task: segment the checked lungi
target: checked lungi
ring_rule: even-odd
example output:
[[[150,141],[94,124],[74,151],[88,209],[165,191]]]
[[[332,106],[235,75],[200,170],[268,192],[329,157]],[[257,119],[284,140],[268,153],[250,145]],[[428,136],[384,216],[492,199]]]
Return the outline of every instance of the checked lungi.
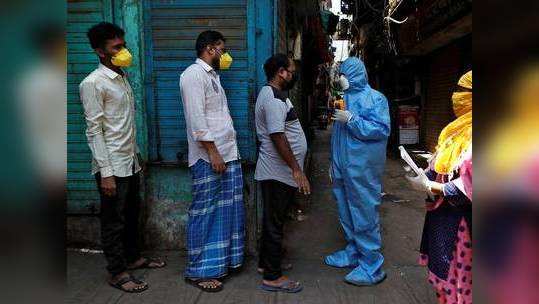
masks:
[[[240,267],[243,262],[244,240],[244,226],[243,183],[240,161],[227,162],[226,172],[219,174],[215,173],[209,163],[200,159],[191,169],[193,185],[193,201],[188,212],[189,217],[187,231],[188,264],[185,273],[186,278],[219,278],[227,275],[228,269]]]

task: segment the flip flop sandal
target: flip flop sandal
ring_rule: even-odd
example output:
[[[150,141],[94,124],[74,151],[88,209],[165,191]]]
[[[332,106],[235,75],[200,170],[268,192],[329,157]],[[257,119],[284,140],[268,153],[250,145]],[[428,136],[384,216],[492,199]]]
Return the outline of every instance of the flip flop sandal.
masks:
[[[212,283],[213,279],[201,279],[193,280],[185,277],[185,281],[190,284],[199,289],[205,292],[216,293],[214,292],[219,292],[223,290],[223,285],[221,284],[214,288],[210,287],[206,287],[200,284],[203,283]]]
[[[124,288],[123,285],[129,282],[132,282],[136,284],[143,284],[144,282],[134,278],[134,277],[130,276],[126,277],[115,283],[109,282],[109,285],[122,291],[129,293],[139,293],[144,291],[148,289],[148,285],[147,284],[142,286],[142,287],[131,289]]]
[[[303,287],[300,283],[300,282],[289,280],[287,280],[278,286],[273,286],[262,283],[263,284],[259,287],[263,290],[273,292],[297,293],[303,289]]]
[[[129,270],[144,269],[156,269],[165,267],[167,265],[165,261],[161,261],[151,258],[144,257],[145,261],[145,262],[138,266],[129,268]],[[153,263],[158,263],[156,264],[163,263],[161,266],[151,266],[149,265]]]

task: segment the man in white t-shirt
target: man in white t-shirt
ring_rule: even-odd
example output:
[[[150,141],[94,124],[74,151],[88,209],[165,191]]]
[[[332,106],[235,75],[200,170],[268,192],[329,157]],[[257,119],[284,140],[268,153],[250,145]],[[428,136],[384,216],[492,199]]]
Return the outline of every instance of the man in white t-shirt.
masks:
[[[268,81],[268,85],[262,88],[257,99],[255,113],[256,130],[260,142],[259,155],[256,168],[255,179],[261,184],[263,203],[263,223],[259,263],[259,270],[264,274],[262,289],[269,291],[279,291],[293,293],[302,291],[302,285],[283,276],[281,267],[282,255],[283,225],[288,205],[293,203],[295,194],[298,190],[305,195],[310,194],[310,185],[303,171],[303,166],[307,150],[307,141],[296,112],[288,96],[288,92],[294,85],[296,78],[294,62],[283,54],[277,54],[265,61],[264,68]]]

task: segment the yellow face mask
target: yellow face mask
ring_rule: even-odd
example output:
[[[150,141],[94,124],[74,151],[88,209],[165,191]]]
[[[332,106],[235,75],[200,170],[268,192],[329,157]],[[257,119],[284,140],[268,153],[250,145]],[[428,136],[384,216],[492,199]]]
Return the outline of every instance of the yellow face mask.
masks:
[[[130,52],[125,48],[122,48],[116,55],[112,57],[111,61],[113,65],[120,67],[129,67],[132,63],[132,56]]]
[[[228,52],[223,54],[220,57],[220,68],[221,70],[225,70],[229,69],[233,61],[233,60],[229,53]]]

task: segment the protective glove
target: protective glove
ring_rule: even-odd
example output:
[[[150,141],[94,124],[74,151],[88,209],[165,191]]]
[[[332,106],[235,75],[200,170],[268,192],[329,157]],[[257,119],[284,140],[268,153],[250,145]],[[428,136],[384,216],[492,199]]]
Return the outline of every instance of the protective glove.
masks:
[[[426,176],[422,175],[418,175],[414,176],[410,175],[406,175],[405,177],[408,181],[412,187],[414,189],[418,191],[425,192],[430,195],[433,195],[429,182],[430,182]]]
[[[332,118],[332,120],[344,123],[348,123],[351,119],[353,115],[350,111],[345,111],[336,109]]]
[[[415,175],[412,171],[410,167],[406,166],[404,169],[409,174],[405,175],[405,177],[408,181],[412,187],[414,189],[418,191],[425,192],[427,193],[430,198],[433,198],[435,194],[433,193],[432,188],[432,186],[436,183],[431,181],[430,181],[425,174],[417,175]]]

